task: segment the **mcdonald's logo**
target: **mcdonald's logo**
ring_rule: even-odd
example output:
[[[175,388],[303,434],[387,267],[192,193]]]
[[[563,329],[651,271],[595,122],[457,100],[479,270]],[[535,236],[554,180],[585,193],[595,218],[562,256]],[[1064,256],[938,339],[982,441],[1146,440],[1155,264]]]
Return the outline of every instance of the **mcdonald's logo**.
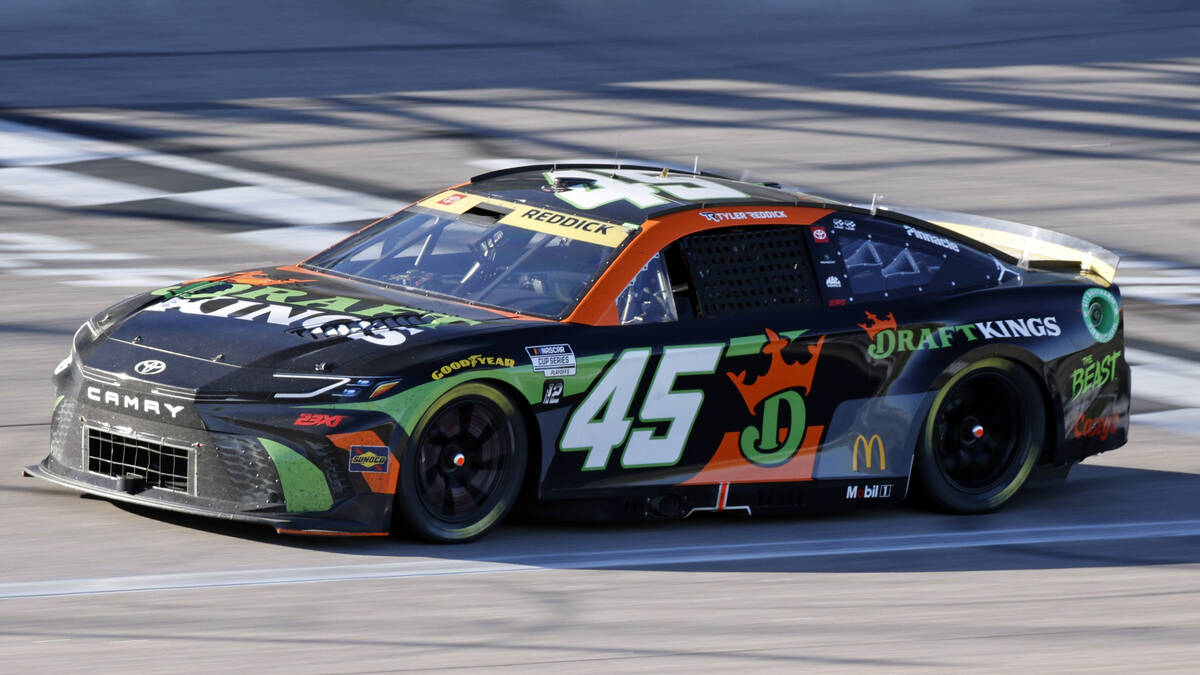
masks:
[[[886,459],[884,443],[878,434],[873,434],[869,439],[862,434],[858,434],[854,442],[852,454],[852,471],[859,472],[859,465],[858,458],[860,447],[864,452],[864,457],[865,469],[872,469],[872,450],[876,448],[879,460],[878,467],[880,471],[886,470]]]

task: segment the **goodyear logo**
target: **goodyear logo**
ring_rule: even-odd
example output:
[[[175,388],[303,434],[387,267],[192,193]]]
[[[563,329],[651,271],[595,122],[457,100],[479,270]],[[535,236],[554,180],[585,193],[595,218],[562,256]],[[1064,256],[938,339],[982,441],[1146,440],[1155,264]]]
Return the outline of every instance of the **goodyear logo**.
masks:
[[[391,454],[386,446],[355,446],[350,447],[349,464],[349,471],[357,472],[387,473]]]
[[[475,354],[468,357],[446,364],[431,373],[432,380],[438,380],[459,370],[473,368],[481,366],[490,367],[513,367],[516,359]]]
[[[859,456],[860,448],[863,452],[866,471],[872,469],[872,452],[874,448],[878,457],[878,470],[882,471],[886,470],[886,459],[884,443],[878,434],[873,434],[869,438],[859,433],[854,442],[852,453],[852,471],[859,472]]]

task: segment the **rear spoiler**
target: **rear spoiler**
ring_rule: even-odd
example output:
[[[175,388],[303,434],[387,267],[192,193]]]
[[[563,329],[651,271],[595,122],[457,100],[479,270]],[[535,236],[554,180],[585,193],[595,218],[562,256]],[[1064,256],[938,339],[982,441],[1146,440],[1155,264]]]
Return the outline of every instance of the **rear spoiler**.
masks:
[[[1113,283],[1120,259],[1118,255],[1093,243],[1066,234],[1018,223],[963,213],[920,208],[898,207],[880,207],[880,209],[921,219],[972,240],[980,242],[1012,257],[1023,270],[1032,267],[1062,267],[1068,265],[1082,273],[1100,277],[1108,286]]]

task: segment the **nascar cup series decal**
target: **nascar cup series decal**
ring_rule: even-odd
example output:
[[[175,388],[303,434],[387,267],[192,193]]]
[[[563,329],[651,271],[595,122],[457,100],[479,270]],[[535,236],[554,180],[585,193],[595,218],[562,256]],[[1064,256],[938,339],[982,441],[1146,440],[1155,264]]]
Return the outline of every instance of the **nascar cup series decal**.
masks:
[[[547,377],[557,377],[573,375],[576,373],[576,359],[570,344],[555,344],[553,345],[529,346],[525,348],[533,366],[534,372],[541,372]]]

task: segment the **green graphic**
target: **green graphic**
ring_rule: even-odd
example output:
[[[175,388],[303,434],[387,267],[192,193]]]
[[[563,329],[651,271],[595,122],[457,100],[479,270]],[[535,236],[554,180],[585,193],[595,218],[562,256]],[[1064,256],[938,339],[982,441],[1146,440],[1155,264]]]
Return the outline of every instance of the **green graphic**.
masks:
[[[1071,375],[1072,383],[1072,401],[1085,393],[1099,388],[1116,378],[1116,365],[1122,354],[1122,350],[1115,350],[1097,360],[1090,354],[1083,357],[1081,366],[1073,370]]]
[[[288,512],[316,512],[325,511],[332,507],[333,501],[323,472],[314,464],[294,450],[280,443],[268,439],[258,438],[275,464],[280,479]]]

